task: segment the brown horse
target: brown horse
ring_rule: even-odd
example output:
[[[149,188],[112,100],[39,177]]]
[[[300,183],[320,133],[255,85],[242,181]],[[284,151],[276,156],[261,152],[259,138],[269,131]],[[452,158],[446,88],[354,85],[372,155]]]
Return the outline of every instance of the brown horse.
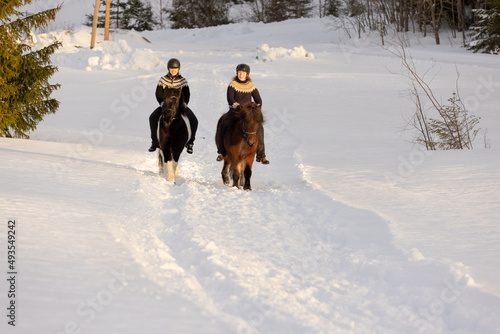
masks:
[[[258,141],[257,133],[259,126],[264,123],[261,106],[253,102],[250,102],[240,107],[238,110],[232,110],[221,117],[217,125],[216,142],[219,135],[219,123],[223,121],[226,129],[224,136],[224,144],[227,154],[224,158],[224,164],[221,173],[224,184],[229,185],[229,171],[233,179],[233,186],[238,187],[244,183],[243,189],[247,190],[251,190],[250,180],[252,173],[252,166],[257,151]]]

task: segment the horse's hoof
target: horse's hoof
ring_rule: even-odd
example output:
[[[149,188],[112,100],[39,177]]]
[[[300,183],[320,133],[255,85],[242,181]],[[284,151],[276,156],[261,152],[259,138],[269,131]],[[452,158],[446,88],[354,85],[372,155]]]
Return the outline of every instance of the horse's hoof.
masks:
[[[227,173],[222,172],[221,175],[222,173],[222,177],[223,183],[224,185],[228,185],[230,184],[230,180]]]

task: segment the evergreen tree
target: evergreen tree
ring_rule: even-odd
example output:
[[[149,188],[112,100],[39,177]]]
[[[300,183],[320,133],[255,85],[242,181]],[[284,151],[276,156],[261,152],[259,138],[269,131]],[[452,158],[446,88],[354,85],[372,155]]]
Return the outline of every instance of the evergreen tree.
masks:
[[[184,0],[173,0],[172,5],[172,10],[167,11],[168,16],[172,22],[172,29],[187,28],[194,28],[196,24],[195,20],[192,13],[193,11],[193,1],[188,0],[182,1]]]
[[[430,118],[428,126],[431,134],[432,134],[439,139],[431,144],[434,148],[447,150],[450,149],[473,149],[472,143],[480,129],[477,128],[480,118],[473,115],[469,115],[467,110],[457,94],[453,92],[453,96],[448,101],[452,104],[448,105],[443,105],[439,113],[440,117],[439,119]]]
[[[118,24],[120,20],[119,15],[124,12],[124,8],[120,9],[120,2],[111,1],[110,6],[110,26],[120,28]],[[97,28],[105,28],[106,0],[101,0],[100,2]],[[92,11],[92,14],[86,14],[86,22],[84,22],[84,25],[93,26],[94,14],[93,16],[94,11]],[[121,8],[124,4],[124,0],[121,6]],[[95,10],[95,5],[94,8]]]
[[[123,28],[122,24],[121,24],[123,13],[125,10],[125,0],[119,1],[111,1],[109,11],[109,15],[110,27],[113,27],[119,29]],[[101,4],[99,6],[99,14],[97,18],[97,28],[104,28],[106,17],[106,0],[101,0]],[[91,14],[84,15],[88,19],[84,24],[90,27],[94,24],[94,10]]]
[[[140,0],[114,0],[110,2],[110,27],[120,29],[125,29],[129,30],[134,29],[138,31],[153,30],[154,26],[156,23],[153,17],[153,12],[150,4],[144,4],[144,2]],[[105,24],[106,0],[101,0],[98,18],[98,28],[104,28]],[[86,25],[91,26],[93,25],[93,14],[89,14],[85,23]]]
[[[123,13],[123,28],[128,30],[134,29],[138,31],[153,30],[154,26],[156,23],[153,19],[153,13],[152,8],[150,4],[145,5],[141,0],[128,0],[125,9]]]
[[[292,0],[294,1],[289,1],[289,18],[295,18],[308,17],[311,15],[313,7],[312,2],[311,0]]]
[[[278,22],[293,18],[309,17],[312,13],[313,7],[312,0],[253,0],[251,6],[257,21],[262,21],[267,23],[272,22]]]
[[[277,22],[286,20],[290,18],[290,13],[293,9],[294,2],[290,2],[289,0],[268,0],[265,6],[265,11],[264,9],[265,15],[266,23],[273,22]]]
[[[184,28],[198,28],[214,26],[231,23],[228,16],[231,0],[173,0],[172,5],[172,10],[168,11],[170,20],[173,22],[172,27],[173,29]]]
[[[324,15],[327,16],[333,16],[338,17],[340,14],[341,3],[340,0],[325,0],[324,7]]]
[[[47,113],[55,113],[59,106],[59,101],[50,98],[51,93],[60,87],[60,84],[50,85],[48,81],[58,68],[51,64],[50,56],[60,47],[61,43],[56,42],[39,50],[33,51],[26,41],[31,31],[45,25],[54,18],[60,7],[25,16],[17,10],[21,6],[31,2],[31,0],[3,0],[0,9],[0,136],[7,137],[29,138],[28,132],[35,129],[37,125]]]
[[[486,9],[479,9],[475,11],[478,18],[477,23],[470,28],[476,33],[472,38],[468,45],[468,49],[476,52],[480,51],[484,53],[489,53],[498,54],[500,51],[500,0],[489,0],[487,3]]]

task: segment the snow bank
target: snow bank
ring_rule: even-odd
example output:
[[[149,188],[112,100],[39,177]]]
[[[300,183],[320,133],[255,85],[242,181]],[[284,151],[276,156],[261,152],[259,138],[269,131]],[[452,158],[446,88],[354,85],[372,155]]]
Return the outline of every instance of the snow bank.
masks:
[[[87,71],[99,69],[106,70],[122,70],[126,69],[137,70],[147,70],[156,68],[160,63],[159,57],[155,56],[153,51],[149,49],[144,49],[140,50],[131,48],[126,40],[121,39],[116,42],[107,41],[102,43],[101,50],[97,50],[98,55],[94,56],[88,58],[88,65],[86,68]]]
[[[102,30],[97,35],[95,48],[90,49],[91,33],[91,27],[81,27],[74,31],[70,30],[30,35],[32,40],[31,44],[34,49],[39,49],[51,44],[57,40],[62,42],[62,47],[54,53],[53,60],[55,65],[79,69],[84,69],[88,71],[95,70],[148,70],[153,69],[160,65],[160,60],[150,48],[136,48],[129,45],[141,46],[149,42],[138,33],[134,31],[118,31],[111,34],[110,38],[115,40],[104,41]]]
[[[282,47],[276,48],[272,48],[267,44],[263,44],[257,48],[258,59],[262,59],[263,62],[269,62],[274,60],[278,58],[309,58],[313,59],[315,58],[313,54],[306,51],[302,45],[298,47],[294,47],[293,49],[287,49]]]

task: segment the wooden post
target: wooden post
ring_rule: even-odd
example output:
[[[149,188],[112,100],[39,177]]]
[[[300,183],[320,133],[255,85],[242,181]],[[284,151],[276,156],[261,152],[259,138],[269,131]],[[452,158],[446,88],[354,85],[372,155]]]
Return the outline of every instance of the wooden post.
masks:
[[[90,49],[94,48],[95,44],[96,35],[96,31],[98,22],[98,16],[99,10],[100,0],[96,0],[95,4],[95,8],[93,22],[93,27],[92,32]]]
[[[112,0],[107,0],[106,4],[106,8],[105,25],[105,33],[104,40],[107,41],[109,40],[109,33],[110,15],[110,1]]]

